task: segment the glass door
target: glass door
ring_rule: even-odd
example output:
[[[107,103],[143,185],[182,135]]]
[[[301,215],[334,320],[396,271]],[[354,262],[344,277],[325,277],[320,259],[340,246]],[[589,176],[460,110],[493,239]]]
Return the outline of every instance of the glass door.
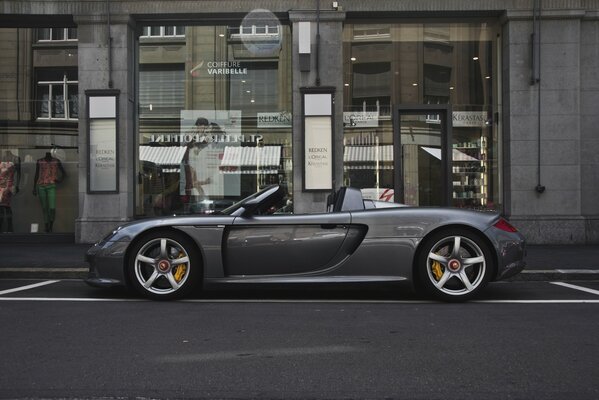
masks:
[[[448,173],[448,166],[451,155],[448,151],[448,145],[450,133],[450,126],[447,121],[447,116],[451,115],[448,106],[424,106],[400,107],[396,112],[395,119],[395,158],[396,180],[395,184],[397,195],[395,200],[411,206],[444,206],[449,204],[448,187],[449,178]]]

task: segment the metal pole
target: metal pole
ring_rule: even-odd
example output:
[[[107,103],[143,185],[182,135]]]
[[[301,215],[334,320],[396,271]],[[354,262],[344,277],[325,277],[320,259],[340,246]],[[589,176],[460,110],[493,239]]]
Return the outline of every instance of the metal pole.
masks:
[[[106,0],[107,24],[107,46],[108,80],[108,88],[113,88],[112,73],[112,52],[110,28],[111,24],[110,11],[110,0]]]

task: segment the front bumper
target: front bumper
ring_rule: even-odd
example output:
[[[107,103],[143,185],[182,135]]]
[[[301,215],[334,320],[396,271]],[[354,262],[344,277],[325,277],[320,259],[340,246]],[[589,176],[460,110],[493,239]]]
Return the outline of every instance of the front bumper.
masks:
[[[91,247],[87,252],[85,257],[90,266],[88,276],[85,282],[91,286],[98,287],[103,287],[126,286],[127,283],[125,273],[125,262],[126,250],[130,242],[121,241],[115,242],[108,241],[99,243]]]

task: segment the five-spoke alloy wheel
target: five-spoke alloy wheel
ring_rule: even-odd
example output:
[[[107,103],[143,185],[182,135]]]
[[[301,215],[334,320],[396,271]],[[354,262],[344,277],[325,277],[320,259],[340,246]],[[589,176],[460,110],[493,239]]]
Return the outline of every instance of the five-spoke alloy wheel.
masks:
[[[494,270],[493,260],[488,246],[481,238],[467,230],[461,229],[439,232],[426,239],[418,258],[418,274],[420,282],[428,293],[438,299],[446,301],[465,301],[475,296],[488,282]]]
[[[150,233],[135,243],[130,254],[128,269],[129,279],[138,292],[147,297],[154,299],[171,299],[183,297],[193,289],[200,277],[198,251],[191,241],[183,234],[173,231],[162,231]]]

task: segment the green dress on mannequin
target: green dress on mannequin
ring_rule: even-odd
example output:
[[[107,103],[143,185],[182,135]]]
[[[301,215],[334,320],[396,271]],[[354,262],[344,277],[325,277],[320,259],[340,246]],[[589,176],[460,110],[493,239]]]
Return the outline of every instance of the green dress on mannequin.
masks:
[[[52,232],[55,218],[56,202],[56,184],[62,181],[66,175],[63,167],[59,159],[52,157],[51,153],[47,152],[45,157],[38,159],[36,165],[36,171],[34,181],[34,187],[33,192],[34,196],[38,195],[42,209],[45,226],[45,232]]]

